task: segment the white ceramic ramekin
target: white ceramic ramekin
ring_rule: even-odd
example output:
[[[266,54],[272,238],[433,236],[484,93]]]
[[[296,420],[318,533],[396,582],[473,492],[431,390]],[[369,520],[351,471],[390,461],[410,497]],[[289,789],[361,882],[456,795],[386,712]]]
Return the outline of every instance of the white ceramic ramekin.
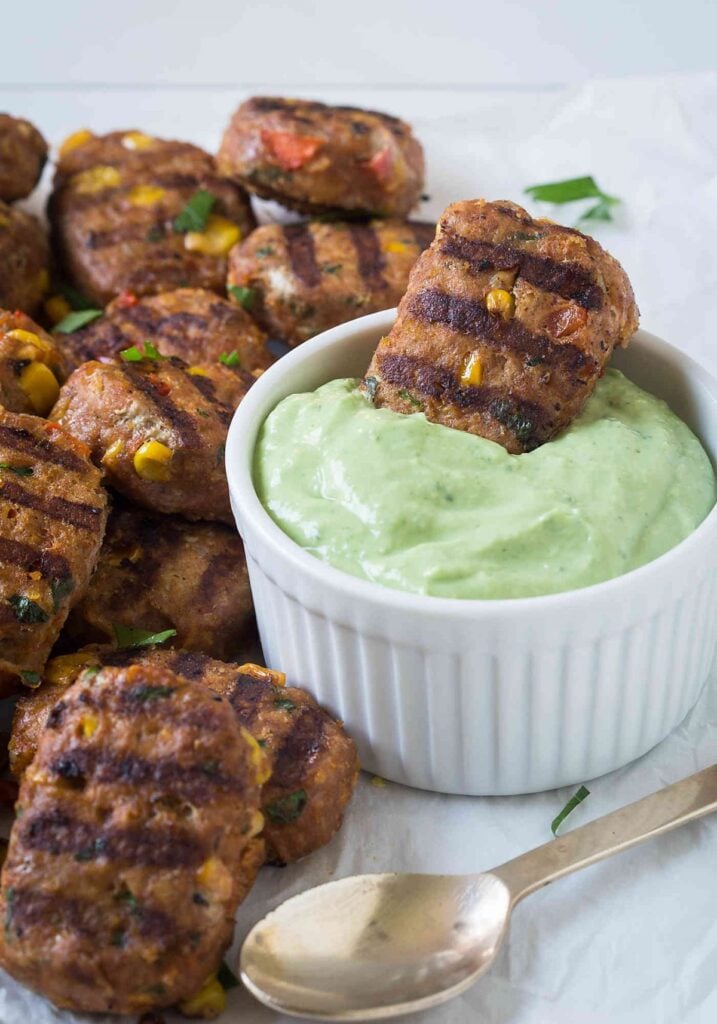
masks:
[[[233,509],[245,546],[261,638],[268,664],[287,672],[290,682],[305,687],[343,720],[358,744],[364,768],[391,780],[435,791],[482,795],[525,793],[586,781],[623,765],[649,750],[680,722],[697,700],[708,673],[717,641],[717,509],[680,545],[642,568],[594,587],[529,599],[466,601],[411,595],[349,576],[306,553],[280,530],[261,506],[252,484],[252,457],[258,430],[269,411],[288,394],[314,389],[332,378],[362,375],[379,338],[388,331],[396,313],[387,310],[335,328],[284,357],[257,381],[234,416],[227,447],[227,466]],[[663,398],[693,428],[717,463],[717,382],[691,359],[642,330],[614,360],[636,383]]]

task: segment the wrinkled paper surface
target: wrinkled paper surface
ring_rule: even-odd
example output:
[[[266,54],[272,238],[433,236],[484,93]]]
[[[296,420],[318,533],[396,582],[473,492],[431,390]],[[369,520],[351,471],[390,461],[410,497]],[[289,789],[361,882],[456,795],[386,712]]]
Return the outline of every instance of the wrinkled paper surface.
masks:
[[[433,91],[325,90],[319,98],[388,110],[412,119],[427,151],[429,199],[420,216],[436,216],[449,201],[480,195],[521,201],[525,186],[591,173],[604,190],[625,200],[614,225],[597,225],[594,235],[623,262],[632,279],[645,327],[684,349],[717,373],[717,160],[717,74],[670,78],[599,82],[568,90]],[[419,1024],[707,1024],[717,1021],[717,818],[705,819],[581,872],[533,895],[516,909],[510,934],[493,969],[463,996],[434,1011],[403,1019]],[[283,869],[266,868],[238,916],[236,943],[228,960],[234,967],[239,941],[257,919],[286,898],[318,883],[356,873],[389,871],[472,872],[487,869],[551,838],[550,823],[575,788],[524,797],[458,798],[414,791],[392,784],[378,787],[363,777],[340,835],[325,849],[303,863]],[[37,90],[0,92],[0,108],[35,119],[53,143],[84,124],[98,131],[136,127],[214,147],[240,92],[229,90]],[[562,827],[575,827],[717,761],[717,672],[715,666],[698,706],[669,738],[635,764],[587,784],[592,792]],[[70,1024],[101,1019],[59,1012],[0,972],[0,1024]],[[259,1006],[245,992],[234,990],[221,1023],[266,1024],[289,1020]],[[578,214],[535,205],[530,210],[571,223]]]

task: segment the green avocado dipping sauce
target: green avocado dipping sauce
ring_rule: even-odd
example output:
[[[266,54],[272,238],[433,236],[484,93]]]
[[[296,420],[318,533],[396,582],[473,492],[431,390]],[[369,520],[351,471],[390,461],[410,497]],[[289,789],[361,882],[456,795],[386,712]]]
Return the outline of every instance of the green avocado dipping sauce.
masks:
[[[495,442],[429,422],[422,413],[404,415],[374,407],[352,379],[332,381],[312,393],[289,396],[276,407],[262,426],[255,453],[254,478],[260,500],[281,529],[307,551],[347,573],[408,592],[463,599],[513,598],[548,594],[591,585],[620,575],[655,559],[689,535],[711,510],[717,497],[714,470],[698,439],[668,407],[612,368],[601,379],[580,416],[556,439],[527,454],[511,455]]]

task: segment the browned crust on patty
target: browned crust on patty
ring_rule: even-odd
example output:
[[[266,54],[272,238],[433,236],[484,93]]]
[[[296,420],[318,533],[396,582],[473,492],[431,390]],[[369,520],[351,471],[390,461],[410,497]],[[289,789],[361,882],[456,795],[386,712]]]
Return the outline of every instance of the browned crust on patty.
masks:
[[[26,197],[32,192],[40,177],[47,158],[48,149],[47,142],[35,126],[27,120],[0,113],[0,199],[8,203]]]
[[[264,835],[270,860],[285,863],[299,859],[326,844],[339,827],[358,778],[359,765],[355,745],[341,725],[300,688],[282,686],[282,675],[255,665],[228,664],[199,653],[161,649],[125,651],[89,647],[75,654],[55,659],[49,664],[42,687],[17,703],[9,750],[12,772],[19,778],[32,760],[42,730],[69,685],[87,665],[136,663],[165,666],[181,676],[228,698],[240,722],[260,744],[269,761],[271,775],[263,787],[261,802],[265,818]]]
[[[90,643],[114,642],[114,625],[139,628],[155,633],[171,628],[177,631],[171,645],[229,660],[241,651],[253,622],[253,608],[243,545],[235,530],[220,524],[203,522],[191,523],[176,516],[160,515],[122,503],[112,510],[98,562],[85,597],[74,607],[64,631],[75,647]]]
[[[323,331],[357,317],[396,305],[406,289],[409,273],[420,253],[433,237],[435,226],[417,221],[375,220],[367,223],[313,222],[288,225],[264,225],[231,251],[229,261],[229,284],[253,289],[255,299],[252,313],[269,334],[294,346]]]
[[[416,263],[394,327],[380,343],[368,369],[376,404],[405,413],[424,412],[429,420],[490,438],[515,453],[531,450],[553,437],[577,415],[605,368],[615,345],[625,346],[638,325],[638,313],[629,281],[621,266],[590,237],[545,220],[535,220],[514,203],[476,200],[452,204],[442,215],[434,242]],[[496,289],[511,296],[515,312],[503,315],[488,308],[487,294]],[[481,365],[480,381],[467,383],[462,375],[470,359]]]
[[[248,850],[257,821],[261,756],[236,721],[228,703],[163,668],[137,665],[84,674],[64,695],[42,734],[36,758],[21,782],[18,810],[3,871],[0,910],[6,925],[0,945],[0,962],[13,976],[64,1008],[93,1012],[131,1013],[172,1004],[194,994],[217,966],[233,932],[234,913],[254,870],[255,853]]]
[[[60,159],[48,211],[61,267],[68,278],[91,300],[103,306],[124,290],[143,296],[189,287],[222,292],[226,274],[226,256],[188,250],[184,234],[174,229],[174,221],[198,190],[208,191],[216,198],[211,212],[234,222],[245,238],[256,224],[245,192],[234,182],[219,174],[212,157],[197,147],[174,141],[152,139],[148,149],[128,150],[121,141],[134,133],[128,130],[90,139]],[[138,197],[138,190],[149,186],[162,192],[154,198]]]
[[[49,283],[50,250],[47,235],[37,218],[21,209],[8,206],[0,200],[0,307],[15,311],[20,310],[32,315],[37,309]]]
[[[108,483],[132,501],[159,512],[179,514],[191,520],[203,519],[233,523],[224,468],[224,447],[231,416],[254,378],[239,368],[230,368],[217,363],[201,368],[200,374],[175,357],[160,360],[89,362],[78,368],[66,382],[51,416],[89,446],[94,462],[103,468]],[[166,482],[142,478],[135,469],[134,456],[144,443],[155,440],[172,451]]]
[[[86,361],[119,354],[122,350],[151,341],[164,355],[177,356],[190,365],[217,362],[220,357],[236,352],[239,366],[250,372],[265,370],[274,360],[266,345],[266,336],[248,313],[234,302],[223,298],[208,290],[188,288],[141,298],[131,295],[120,296],[108,305],[103,316],[80,330],[62,336],[60,343],[76,367]]]
[[[22,682],[35,685],[71,608],[83,596],[98,555],[105,529],[107,500],[99,472],[90,461],[85,447],[57,426],[33,416],[17,415],[0,409],[0,562],[3,571],[0,592],[0,693],[5,695],[22,689]]]
[[[277,97],[252,97],[236,110],[224,135],[217,159],[221,171],[238,179],[247,189],[265,198],[275,199],[287,206],[311,214],[340,209],[345,216],[406,216],[415,205],[423,190],[424,168],[423,152],[409,125],[397,118],[378,112],[343,106],[331,106],[318,102]]]

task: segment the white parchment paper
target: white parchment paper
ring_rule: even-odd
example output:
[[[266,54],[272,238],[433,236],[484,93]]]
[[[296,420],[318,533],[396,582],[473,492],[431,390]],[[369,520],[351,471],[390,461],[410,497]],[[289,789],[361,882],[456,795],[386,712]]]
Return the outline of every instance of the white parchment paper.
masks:
[[[434,217],[451,200],[479,195],[519,200],[526,185],[590,173],[607,192],[625,199],[615,224],[596,227],[595,236],[623,262],[634,284],[644,327],[670,340],[717,372],[717,160],[717,74],[668,79],[597,82],[572,91],[436,91],[324,90],[319,98],[387,109],[412,119],[427,149],[429,199],[421,214]],[[440,1009],[405,1020],[431,1024],[708,1024],[717,1021],[717,818],[700,821],[542,890],[517,908],[509,937],[492,971],[462,997]],[[239,914],[233,961],[241,938],[258,918],[289,896],[324,881],[355,873],[391,870],[470,872],[489,868],[551,838],[550,823],[573,789],[511,798],[461,798],[422,793],[391,784],[380,787],[363,778],[339,836],[327,848],[302,863],[283,869],[266,868]],[[84,123],[99,131],[135,126],[213,147],[243,90],[38,90],[0,91],[0,108],[34,118],[54,143]],[[588,783],[592,795],[570,817],[571,828],[717,761],[717,673],[714,669],[698,706],[669,738],[635,765]],[[0,1024],[63,1024],[100,1019],[60,1013],[0,973]],[[289,1021],[257,1005],[245,992],[234,991],[222,1023],[267,1024]],[[532,206],[551,217],[551,208]]]

